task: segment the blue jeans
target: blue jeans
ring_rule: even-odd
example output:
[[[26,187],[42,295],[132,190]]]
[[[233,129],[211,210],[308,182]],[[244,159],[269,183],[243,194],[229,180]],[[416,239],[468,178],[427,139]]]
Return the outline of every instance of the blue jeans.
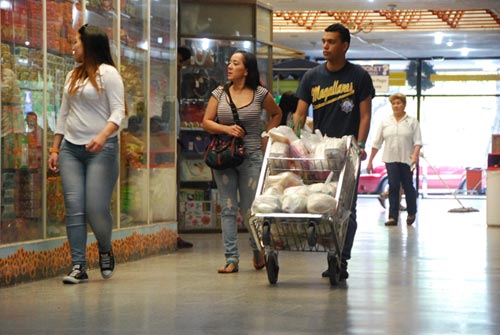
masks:
[[[108,139],[101,152],[97,153],[88,152],[84,145],[75,145],[63,139],[63,141],[59,155],[59,163],[65,202],[67,236],[70,247],[73,265],[78,264],[86,266],[87,223],[89,224],[98,242],[99,252],[108,252],[112,249],[111,238],[113,222],[110,207],[111,197],[119,174],[119,163],[118,159],[119,151],[117,136]]]
[[[386,163],[386,167],[389,185],[389,218],[392,218],[398,221],[400,204],[400,188],[402,187],[405,195],[408,215],[415,215],[417,211],[417,193],[413,184],[413,174],[409,165],[404,163],[393,162],[395,163]]]
[[[227,261],[239,262],[239,255],[237,239],[238,226],[236,220],[239,207],[243,214],[245,225],[250,232],[249,221],[249,214],[252,203],[254,199],[257,186],[262,165],[262,155],[261,151],[248,153],[248,156],[240,166],[223,170],[213,170],[214,176],[220,196],[221,211],[221,224],[223,240],[225,248],[225,256]],[[251,233],[250,233],[250,244],[253,249],[257,250],[256,244]]]

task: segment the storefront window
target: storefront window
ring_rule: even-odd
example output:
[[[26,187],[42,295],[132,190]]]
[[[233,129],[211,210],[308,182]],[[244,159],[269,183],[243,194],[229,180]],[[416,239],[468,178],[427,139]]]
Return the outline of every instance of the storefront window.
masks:
[[[423,150],[429,161],[437,165],[449,165],[467,168],[472,167],[485,168],[487,164],[487,158],[490,151],[492,127],[498,114],[498,97],[491,96],[489,97],[426,97],[422,100],[420,120],[423,134],[424,142]]]
[[[171,31],[171,24],[176,21],[177,12],[171,9],[169,4],[153,1],[151,5],[152,17],[151,21],[150,76],[149,84],[150,144],[150,170],[149,195],[150,202],[151,222],[175,221],[177,204],[176,192],[172,192],[176,187],[175,151],[177,143],[176,124],[176,100],[177,84],[175,79],[177,78],[176,70],[177,50],[169,49],[169,45],[175,45],[177,35],[168,33]]]
[[[427,69],[429,73],[428,79],[433,86],[424,92],[427,95],[496,95],[500,94],[500,89],[498,83],[500,80],[500,59],[471,59],[469,60],[457,60],[427,61],[428,66]]]
[[[56,115],[60,104],[61,90],[65,79],[65,75],[73,66],[71,54],[71,41],[74,31],[71,22],[73,12],[78,13],[80,8],[76,3],[47,1],[47,25],[51,27],[47,34],[47,51],[43,50],[43,12],[42,2],[36,1],[16,2],[5,2],[1,10],[1,76],[2,80],[1,91],[2,148],[1,153],[1,202],[2,212],[0,232],[0,243],[6,243],[44,238],[44,234],[49,237],[63,235],[65,231],[62,224],[64,213],[59,175],[51,173],[47,175],[47,190],[50,195],[47,199],[47,227],[45,233],[43,215],[43,187],[45,180],[43,173],[43,140],[46,135],[50,146],[56,121]],[[44,56],[47,60],[46,84],[44,87]]]
[[[48,148],[52,145],[66,75],[75,65],[72,55],[72,44],[78,28],[85,23],[101,27],[108,33],[114,58],[124,80],[129,116],[122,126],[123,134],[134,132],[137,136],[132,140],[122,138],[121,175],[113,200],[112,209],[115,220],[115,228],[175,219],[175,208],[167,205],[176,202],[175,194],[161,195],[154,192],[149,195],[149,185],[158,183],[152,179],[158,169],[162,168],[162,187],[166,190],[175,189],[175,125],[167,120],[166,139],[155,143],[152,131],[156,125],[151,121],[138,122],[138,119],[150,120],[155,116],[161,117],[162,128],[166,119],[175,120],[175,89],[176,1],[92,1],[88,2],[27,0],[2,2],[0,25],[1,55],[1,109],[1,122],[0,181],[1,191],[0,244],[62,236],[66,234],[64,219],[65,211],[60,175],[45,169]],[[172,176],[165,184],[163,176],[167,171]],[[152,218],[147,210],[154,203],[158,207],[152,207]],[[43,31],[44,23],[47,27],[45,37]],[[47,21],[43,22],[45,7]]]
[[[491,135],[500,133],[500,90],[498,70],[500,66],[499,60],[494,60],[390,61],[372,61],[360,62],[360,64],[388,64],[390,69],[390,84],[387,91],[377,90],[377,95],[372,102],[372,118],[371,129],[367,143],[372,143],[378,127],[383,118],[391,114],[392,110],[388,98],[393,93],[403,93],[407,95],[406,113],[420,119],[423,142],[422,151],[425,158],[420,160],[424,174],[421,178],[430,178],[423,185],[425,193],[433,193],[448,194],[453,192],[466,193],[466,173],[468,169],[486,169],[488,155],[491,151]],[[417,92],[417,71],[419,61],[421,72],[420,92]],[[473,194],[484,194],[484,188],[473,190]],[[374,165],[384,163],[378,161]]]
[[[254,10],[250,4],[240,4],[236,6],[233,4],[220,4],[211,2],[203,3],[192,3],[184,2],[180,8],[180,22],[179,27],[181,35],[194,36],[221,37],[236,37],[249,38],[254,37]]]

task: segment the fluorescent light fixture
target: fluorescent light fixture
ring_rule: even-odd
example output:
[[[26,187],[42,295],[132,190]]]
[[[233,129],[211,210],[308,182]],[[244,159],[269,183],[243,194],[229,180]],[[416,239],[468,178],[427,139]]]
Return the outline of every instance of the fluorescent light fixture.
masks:
[[[205,38],[203,38],[202,41],[202,49],[204,50],[208,50],[210,46],[210,42],[209,39]]]
[[[137,43],[137,47],[144,50],[148,50],[149,46],[148,41],[144,40],[145,41],[141,41]]]
[[[460,51],[461,56],[465,56],[464,57],[469,55],[469,53],[471,50],[471,49],[464,47],[465,48],[461,48]]]
[[[442,44],[443,38],[443,34],[440,32],[436,32],[434,35],[434,43],[439,45]]]
[[[1,0],[0,3],[0,9],[5,10],[12,10],[12,5],[11,1],[3,0]]]

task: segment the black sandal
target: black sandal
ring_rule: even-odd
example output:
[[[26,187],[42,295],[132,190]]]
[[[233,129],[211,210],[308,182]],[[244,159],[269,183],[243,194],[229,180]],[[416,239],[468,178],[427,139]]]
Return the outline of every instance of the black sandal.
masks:
[[[235,273],[239,271],[238,264],[237,262],[231,261],[227,261],[225,265],[222,267],[220,267],[217,269],[218,273]]]

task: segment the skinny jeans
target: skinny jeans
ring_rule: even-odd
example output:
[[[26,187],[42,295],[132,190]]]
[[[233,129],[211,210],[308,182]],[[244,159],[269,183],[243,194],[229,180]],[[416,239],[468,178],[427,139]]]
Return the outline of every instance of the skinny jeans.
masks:
[[[251,232],[249,222],[250,209],[254,199],[257,186],[262,165],[262,151],[249,152],[246,158],[240,166],[223,170],[213,170],[214,177],[219,192],[221,208],[221,225],[223,242],[225,247],[225,253],[226,261],[233,261],[237,263],[239,260],[239,255],[237,238],[238,226],[237,219],[238,209],[241,209],[242,214],[245,227]],[[250,244],[254,251],[258,249],[252,234],[250,232]]]
[[[73,265],[79,264],[86,267],[87,226],[88,222],[98,243],[99,252],[109,252],[112,248],[111,240],[113,221],[110,208],[111,197],[119,174],[119,150],[117,137],[108,138],[103,148],[99,153],[92,153],[87,151],[84,145],[75,145],[63,139],[59,155],[59,163],[63,189],[66,215],[66,227]]]

